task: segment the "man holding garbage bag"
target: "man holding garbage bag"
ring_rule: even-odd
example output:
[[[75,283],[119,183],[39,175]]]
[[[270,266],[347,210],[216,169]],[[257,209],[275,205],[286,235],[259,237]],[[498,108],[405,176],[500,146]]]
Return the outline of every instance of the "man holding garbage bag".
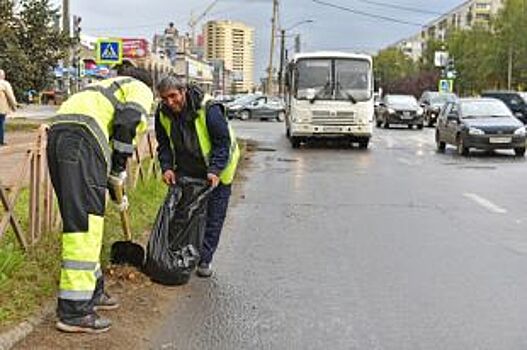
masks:
[[[207,208],[206,228],[200,253],[200,260],[196,274],[201,277],[209,277],[213,274],[211,265],[214,253],[218,245],[231,193],[231,184],[235,175],[240,153],[235,136],[226,119],[224,108],[221,104],[216,104],[206,97],[198,87],[184,84],[177,77],[169,76],[161,80],[157,88],[161,101],[155,114],[155,127],[158,144],[158,155],[163,175],[164,182],[168,185],[175,184],[177,177],[189,177],[207,179],[214,189],[209,198]]]

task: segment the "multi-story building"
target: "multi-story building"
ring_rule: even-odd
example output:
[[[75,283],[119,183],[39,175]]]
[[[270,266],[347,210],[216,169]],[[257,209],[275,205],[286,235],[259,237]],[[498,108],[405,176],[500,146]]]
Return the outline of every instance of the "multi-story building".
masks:
[[[485,26],[489,25],[492,17],[497,14],[506,0],[469,0],[464,2],[452,10],[432,21],[422,28],[421,32],[416,34],[409,38],[400,41],[390,46],[398,47],[406,54],[414,60],[418,60],[421,56],[426,44],[429,39],[446,40],[449,31],[457,29],[463,30],[472,28],[477,25]]]
[[[232,71],[232,75],[233,85],[237,92],[247,92],[253,90],[254,58],[254,29],[241,22],[224,20],[220,21],[209,21],[204,28],[204,34],[205,56],[207,60],[212,61],[223,60],[225,69]]]

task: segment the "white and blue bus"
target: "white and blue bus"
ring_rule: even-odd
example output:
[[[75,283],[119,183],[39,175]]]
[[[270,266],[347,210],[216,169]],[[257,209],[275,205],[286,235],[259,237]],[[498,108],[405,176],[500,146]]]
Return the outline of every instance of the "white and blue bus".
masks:
[[[374,118],[374,92],[372,59],[369,55],[338,52],[297,53],[288,64],[286,76],[286,90],[285,99],[287,108],[286,119],[286,133],[291,142],[293,148],[298,148],[302,142],[306,142],[315,138],[333,138],[342,137],[358,143],[360,148],[367,148],[372,134]]]

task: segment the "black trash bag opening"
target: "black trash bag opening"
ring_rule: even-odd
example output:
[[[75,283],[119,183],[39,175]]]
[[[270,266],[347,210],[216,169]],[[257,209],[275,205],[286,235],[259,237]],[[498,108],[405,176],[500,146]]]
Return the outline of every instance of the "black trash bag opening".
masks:
[[[212,189],[206,180],[182,177],[177,180],[176,185],[170,186],[164,202],[159,210],[148,242],[144,272],[155,282],[167,285],[181,285],[187,283],[199,262],[200,256],[199,252],[202,245],[206,222],[207,200]]]

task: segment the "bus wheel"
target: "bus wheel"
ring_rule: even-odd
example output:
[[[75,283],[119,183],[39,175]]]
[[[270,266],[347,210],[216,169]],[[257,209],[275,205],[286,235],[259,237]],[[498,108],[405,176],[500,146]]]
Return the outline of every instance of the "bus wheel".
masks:
[[[292,136],[290,139],[290,140],[292,147],[292,148],[297,149],[300,147],[301,143],[301,142],[300,138]]]
[[[360,140],[359,139],[358,145],[359,143],[359,148],[362,149],[367,149],[369,144],[369,138],[365,138]]]

